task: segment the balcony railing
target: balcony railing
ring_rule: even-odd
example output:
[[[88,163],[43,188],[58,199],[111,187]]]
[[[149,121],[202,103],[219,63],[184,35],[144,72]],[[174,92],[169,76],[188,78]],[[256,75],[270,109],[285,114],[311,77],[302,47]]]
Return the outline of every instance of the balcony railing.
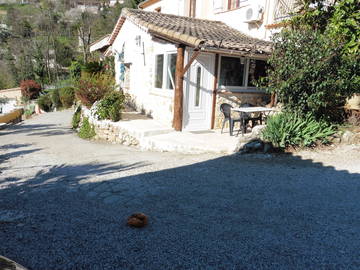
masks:
[[[279,22],[291,16],[291,13],[295,11],[297,7],[297,1],[295,0],[276,0],[274,14],[274,20],[275,22]]]

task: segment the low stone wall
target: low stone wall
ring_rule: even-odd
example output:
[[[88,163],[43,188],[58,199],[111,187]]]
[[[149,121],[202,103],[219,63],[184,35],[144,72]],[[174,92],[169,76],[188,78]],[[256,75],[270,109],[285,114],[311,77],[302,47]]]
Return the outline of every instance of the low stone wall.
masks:
[[[263,93],[245,93],[223,92],[218,92],[216,101],[215,118],[215,128],[221,128],[223,119],[223,115],[220,110],[220,105],[223,103],[227,103],[233,106],[234,107],[238,107],[242,104],[247,103],[251,104],[255,106],[263,106],[269,103],[269,96]]]
[[[128,131],[119,126],[119,122],[113,122],[109,120],[104,120],[98,121],[100,120],[94,119],[91,115],[90,110],[83,108],[82,113],[82,117],[88,117],[89,121],[94,127],[96,133],[95,140],[100,140],[130,146],[136,146],[139,144],[139,140],[135,136],[131,135]]]

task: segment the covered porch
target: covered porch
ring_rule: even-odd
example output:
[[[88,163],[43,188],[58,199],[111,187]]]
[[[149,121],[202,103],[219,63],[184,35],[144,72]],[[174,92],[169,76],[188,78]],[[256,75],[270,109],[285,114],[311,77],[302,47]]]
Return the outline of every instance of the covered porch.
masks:
[[[137,112],[128,111],[123,113],[121,121],[117,122],[106,120],[101,121],[94,119],[88,109],[83,108],[83,114],[88,117],[96,132],[95,140],[105,141],[112,143],[138,147],[142,150],[168,152],[174,152],[190,154],[212,153],[225,154],[231,154],[237,152],[242,145],[252,139],[252,134],[249,133],[244,136],[229,136],[228,130],[221,134],[220,129],[201,131],[189,131],[177,132],[172,129],[161,124],[155,120],[148,117]]]
[[[254,86],[253,81],[264,73],[265,61],[271,51],[271,46],[269,42],[248,36],[218,21],[203,20],[140,10],[124,9],[120,18],[109,39],[109,44],[112,45],[126,23],[130,23],[137,28],[127,27],[133,31],[145,31],[149,38],[136,33],[136,44],[143,47],[140,51],[142,56],[137,63],[130,64],[133,70],[137,64],[142,66],[137,70],[151,70],[148,74],[151,78],[149,94],[165,95],[171,98],[171,103],[167,105],[172,115],[172,126],[175,131],[204,131],[219,128],[222,116],[219,110],[219,106],[223,101],[237,106],[245,102],[257,105],[263,105],[267,102],[262,91]],[[158,43],[162,49],[163,44],[170,44],[176,50],[170,52],[164,47],[163,51],[156,49]],[[126,48],[125,43],[119,44],[117,48]],[[153,65],[150,69],[146,69],[145,65]],[[167,110],[162,114],[170,114]],[[149,61],[150,53],[153,58]]]

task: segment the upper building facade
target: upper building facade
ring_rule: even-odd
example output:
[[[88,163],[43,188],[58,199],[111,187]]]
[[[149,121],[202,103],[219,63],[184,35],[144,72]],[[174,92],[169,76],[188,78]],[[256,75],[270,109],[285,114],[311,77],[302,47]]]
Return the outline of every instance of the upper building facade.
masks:
[[[296,0],[148,0],[140,3],[139,8],[148,11],[154,11],[182,16],[221,21],[238,30],[253,37],[269,40],[272,34],[283,19],[287,18],[296,7]]]

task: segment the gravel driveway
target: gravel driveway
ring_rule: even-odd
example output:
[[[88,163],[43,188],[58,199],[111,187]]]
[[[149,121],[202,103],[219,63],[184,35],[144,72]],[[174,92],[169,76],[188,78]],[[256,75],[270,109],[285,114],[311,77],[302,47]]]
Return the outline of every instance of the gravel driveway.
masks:
[[[134,148],[86,141],[79,139],[69,128],[71,112],[65,111],[41,115],[0,132],[0,254],[16,261],[32,270],[101,269],[354,269],[360,269],[360,146],[350,146],[319,152],[301,152],[296,155],[249,155],[245,156],[185,155],[170,153],[142,152]],[[135,212],[145,212],[150,218],[150,224],[142,229],[133,229],[126,226],[126,217]]]

